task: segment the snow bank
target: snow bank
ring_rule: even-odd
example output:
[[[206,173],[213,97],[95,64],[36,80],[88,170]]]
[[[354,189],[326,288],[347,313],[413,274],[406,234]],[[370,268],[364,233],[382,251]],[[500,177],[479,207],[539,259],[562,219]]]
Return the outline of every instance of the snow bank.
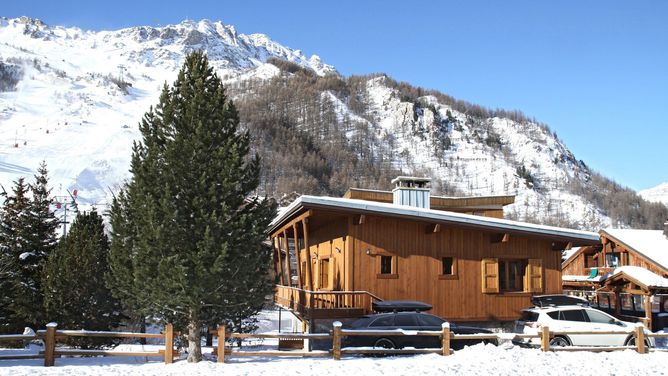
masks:
[[[154,361],[146,363],[140,358],[57,358],[55,367],[43,368],[40,360],[0,361],[0,375],[101,375],[122,374],[145,375],[218,375],[222,374],[245,375],[288,375],[292,376],[321,374],[398,375],[442,374],[475,375],[493,374],[498,375],[589,375],[593,373],[604,375],[655,375],[664,374],[668,358],[668,353],[639,354],[633,351],[623,351],[603,353],[579,352],[543,353],[539,350],[519,348],[511,345],[498,347],[480,344],[456,352],[448,357],[432,354],[426,355],[377,358],[344,356],[341,361],[335,361],[330,358],[317,359],[297,358],[282,359],[269,357],[263,358],[230,358],[224,365],[207,361],[196,364],[188,364],[184,360],[168,366]]]

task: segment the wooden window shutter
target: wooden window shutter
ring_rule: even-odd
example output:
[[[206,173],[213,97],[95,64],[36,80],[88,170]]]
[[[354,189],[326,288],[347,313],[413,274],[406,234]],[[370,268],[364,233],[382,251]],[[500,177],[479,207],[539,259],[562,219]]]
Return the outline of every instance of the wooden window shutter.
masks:
[[[537,292],[539,293],[543,291],[543,276],[542,259],[529,259],[527,266],[527,285],[526,292]]]
[[[499,293],[499,280],[498,263],[498,259],[494,258],[490,258],[488,259],[482,259],[481,264],[482,286],[482,293]]]

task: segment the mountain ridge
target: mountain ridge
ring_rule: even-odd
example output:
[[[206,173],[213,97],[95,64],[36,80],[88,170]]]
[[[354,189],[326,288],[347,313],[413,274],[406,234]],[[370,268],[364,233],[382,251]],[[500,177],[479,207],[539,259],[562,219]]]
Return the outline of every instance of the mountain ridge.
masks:
[[[285,47],[263,34],[238,34],[233,26],[207,20],[189,21],[162,27],[141,26],[98,32],[49,25],[29,18],[0,19],[0,80],[0,118],[5,136],[0,141],[0,181],[7,189],[16,177],[36,168],[43,158],[52,172],[55,193],[66,197],[66,190],[78,189],[82,205],[103,205],[128,175],[131,142],[140,137],[136,125],[149,107],[155,104],[163,84],[172,82],[186,52],[203,48],[237,104],[245,127],[253,132],[257,150],[271,167],[264,173],[264,192],[278,197],[296,190],[300,193],[339,195],[348,186],[388,188],[391,176],[400,173],[424,174],[435,177],[435,193],[456,193],[462,195],[517,194],[517,202],[506,211],[509,218],[589,229],[611,225],[626,226],[622,207],[606,208],[602,200],[610,191],[636,203],[634,195],[608,182],[577,159],[548,127],[515,111],[491,110],[441,94],[397,82],[385,75],[343,77],[316,55],[307,58],[301,51]],[[292,133],[278,141],[277,131]]]

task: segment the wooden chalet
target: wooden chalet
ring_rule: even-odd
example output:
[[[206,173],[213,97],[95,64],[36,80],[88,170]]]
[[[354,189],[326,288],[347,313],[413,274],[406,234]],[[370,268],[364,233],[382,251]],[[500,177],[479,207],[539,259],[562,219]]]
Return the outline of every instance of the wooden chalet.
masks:
[[[606,311],[623,320],[643,322],[650,330],[658,330],[668,326],[668,222],[663,230],[604,229],[600,231],[601,242],[597,245],[580,248],[564,261],[562,267],[563,272],[562,283],[564,291],[570,294],[587,297],[594,306]]]
[[[392,181],[397,186],[390,192],[351,189],[344,198],[302,196],[282,211],[272,223],[270,232],[274,247],[274,267],[279,280],[275,295],[277,304],[294,312],[303,322],[310,323],[314,320],[354,317],[370,312],[373,300],[419,300],[433,305],[433,313],[453,321],[501,321],[517,319],[520,309],[531,305],[530,298],[533,294],[561,293],[561,252],[571,247],[599,244],[599,236],[595,233],[518,222],[498,218],[504,205],[513,201],[509,196],[457,199],[429,196],[428,179],[400,177]],[[388,192],[392,197],[392,202],[388,202]]]

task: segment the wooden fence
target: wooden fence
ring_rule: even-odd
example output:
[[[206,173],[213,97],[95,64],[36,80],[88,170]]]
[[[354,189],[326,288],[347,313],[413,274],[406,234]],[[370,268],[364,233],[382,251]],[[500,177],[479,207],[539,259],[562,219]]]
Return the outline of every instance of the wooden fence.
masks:
[[[51,323],[46,326],[46,330],[39,330],[35,335],[0,335],[0,342],[17,341],[26,341],[38,339],[44,341],[44,350],[37,354],[22,354],[0,355],[0,360],[17,359],[44,359],[44,366],[54,366],[56,356],[70,355],[91,356],[132,356],[159,357],[163,358],[166,364],[172,363],[175,356],[178,356],[178,352],[175,352],[173,347],[174,333],[172,324],[167,324],[163,333],[145,333],[123,332],[99,331],[71,330],[57,330],[57,324]],[[165,344],[163,349],[151,352],[145,351],[123,351],[101,350],[67,349],[57,349],[56,344],[58,339],[68,338],[66,337],[107,338],[155,338],[164,339]]]
[[[452,354],[451,342],[461,340],[494,340],[511,339],[505,334],[456,334],[450,331],[449,323],[444,323],[441,331],[361,330],[353,330],[343,329],[341,322],[335,322],[332,331],[325,333],[312,334],[304,333],[266,333],[262,334],[240,333],[227,333],[224,325],[211,332],[219,337],[216,352],[217,362],[224,362],[226,357],[267,356],[282,356],[293,357],[310,356],[331,357],[335,360],[340,360],[343,354],[413,354],[436,353],[447,356]],[[644,326],[640,325],[632,331],[626,332],[634,338],[636,344],[632,346],[574,346],[556,347],[550,345],[550,340],[559,335],[602,335],[619,334],[625,332],[580,331],[550,331],[549,326],[543,326],[537,334],[514,334],[513,340],[536,338],[540,340],[540,348],[543,352],[552,351],[590,351],[595,352],[633,349],[640,353],[659,351],[668,352],[668,349],[646,348],[645,338],[668,338],[668,333],[644,333]],[[237,339],[257,338],[290,339],[332,339],[332,349],[327,351],[240,351],[225,347],[225,340],[230,338]],[[410,349],[358,348],[342,348],[342,338],[353,336],[437,336],[441,338],[441,348]]]
[[[341,322],[334,322],[333,330],[328,333],[228,333],[224,325],[210,332],[219,338],[216,350],[217,362],[224,362],[226,357],[257,356],[320,357],[331,357],[335,360],[340,360],[343,354],[413,354],[436,353],[447,356],[452,354],[451,341],[466,340],[496,340],[511,339],[507,334],[455,334],[450,331],[449,323],[444,323],[440,331],[363,330],[353,330],[343,329]],[[175,355],[178,356],[173,347],[174,332],[171,323],[166,326],[164,333],[109,332],[76,330],[57,330],[57,324],[48,324],[46,330],[40,330],[34,335],[0,335],[0,342],[42,339],[46,348],[38,354],[12,355],[2,355],[0,359],[27,359],[44,358],[44,366],[54,366],[56,356],[67,355],[94,356],[130,356],[163,357],[166,364],[172,363]],[[668,338],[668,333],[645,333],[643,325],[639,325],[627,334],[634,336],[635,346],[569,346],[559,347],[550,345],[550,340],[556,336],[579,335],[601,335],[620,334],[620,332],[594,331],[550,331],[549,326],[542,326],[537,334],[514,334],[512,339],[540,339],[540,350],[545,351],[609,351],[633,349],[640,353],[659,351],[668,351],[668,349],[647,348],[645,342],[646,338]],[[126,351],[63,349],[56,348],[57,340],[69,337],[144,338],[160,338],[165,340],[164,350],[150,352],[140,351]],[[240,351],[225,347],[226,339],[247,339],[249,338],[269,338],[281,340],[332,340],[332,350],[314,351]],[[441,348],[408,349],[362,348],[342,348],[343,338],[355,336],[429,336],[440,337]]]

